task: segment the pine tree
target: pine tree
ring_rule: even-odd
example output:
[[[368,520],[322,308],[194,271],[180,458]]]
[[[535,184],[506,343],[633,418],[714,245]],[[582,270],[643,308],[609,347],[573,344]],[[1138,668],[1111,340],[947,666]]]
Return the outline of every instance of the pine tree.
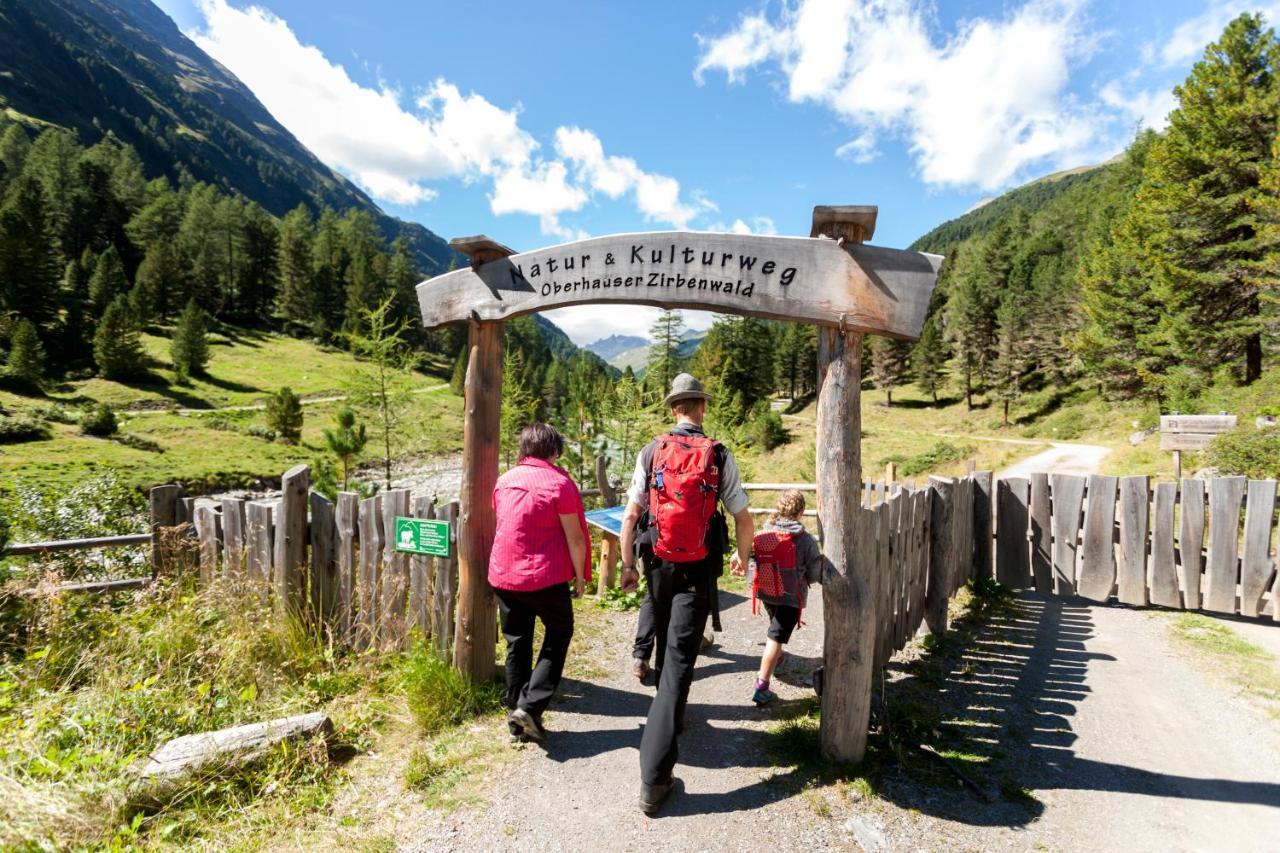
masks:
[[[816,374],[816,327],[805,323],[787,323],[778,338],[777,360],[776,371],[780,390],[785,391],[792,400],[812,388]]]
[[[30,141],[24,129],[17,122],[8,125],[0,136],[0,180],[9,181],[17,177],[21,172],[31,145]]]
[[[520,431],[533,419],[538,401],[529,391],[522,378],[525,371],[525,365],[522,353],[517,349],[508,349],[504,357],[500,426],[500,447],[506,467],[510,467],[515,461]]]
[[[317,316],[313,287],[312,258],[313,222],[309,211],[303,204],[288,213],[281,222],[279,244],[280,287],[277,298],[277,310],[288,323],[311,329]]]
[[[300,399],[292,392],[290,387],[284,385],[279,392],[268,399],[266,411],[268,426],[286,443],[295,444],[300,440],[304,417]]]
[[[338,458],[343,492],[349,489],[350,476],[355,460],[364,449],[368,439],[365,424],[357,424],[355,411],[349,406],[342,406],[335,414],[335,428],[324,430],[324,438],[329,451]]]
[[[892,406],[892,395],[893,389],[909,382],[911,377],[910,355],[911,351],[911,343],[876,335],[871,341],[872,363],[872,378],[876,387],[886,392],[886,405]]]
[[[171,241],[163,238],[155,241],[149,246],[135,276],[135,287],[142,290],[155,315],[161,318],[169,316],[178,303],[178,299],[184,287],[181,263],[175,246]]]
[[[241,229],[241,266],[238,273],[237,288],[237,317],[251,325],[260,325],[268,318],[270,306],[274,303],[279,283],[279,236],[275,222],[258,205],[249,205]]]
[[[32,389],[38,389],[44,376],[45,364],[45,352],[33,323],[24,318],[19,320],[14,329],[10,343],[10,349],[6,364],[6,371],[8,375]]]
[[[664,395],[669,390],[671,382],[684,365],[679,350],[685,330],[683,317],[680,311],[664,310],[650,328],[649,333],[651,341],[646,368],[646,378],[658,384]]]
[[[1144,185],[1135,202],[1151,214],[1160,257],[1153,284],[1156,299],[1164,305],[1157,321],[1159,339],[1188,363],[1208,373],[1221,363],[1236,362],[1245,382],[1255,381],[1261,373],[1263,353],[1263,318],[1257,273],[1269,264],[1266,242],[1259,238],[1257,211],[1269,203],[1262,179],[1265,163],[1270,159],[1280,117],[1280,87],[1277,76],[1280,47],[1273,30],[1264,28],[1260,14],[1245,13],[1233,20],[1175,92],[1179,105],[1170,115],[1168,132],[1153,145],[1144,176]]]
[[[177,322],[170,345],[170,354],[174,368],[180,382],[185,382],[189,377],[203,374],[209,358],[209,351],[207,337],[207,315],[193,300],[188,302]]]
[[[140,342],[138,329],[131,314],[127,296],[122,295],[116,297],[105,310],[99,322],[94,338],[94,359],[102,376],[112,380],[126,379],[136,375],[141,371],[144,361],[144,353]]]
[[[348,395],[352,403],[373,425],[374,437],[381,446],[386,488],[391,488],[391,468],[394,450],[408,440],[406,428],[412,401],[413,374],[419,359],[416,351],[405,344],[406,326],[391,319],[392,299],[388,298],[372,309],[368,309],[356,325],[359,330],[347,334],[350,349],[359,361],[347,378]]]
[[[94,270],[89,282],[89,298],[94,308],[101,312],[118,297],[128,293],[129,286],[122,263],[114,245],[110,245],[97,259]]]
[[[1028,293],[1016,289],[1011,289],[1005,293],[997,314],[997,350],[993,366],[995,396],[1002,402],[1002,426],[1008,428],[1011,403],[1020,398],[1022,389],[1023,375],[1028,365],[1029,348],[1028,343],[1029,332]]]
[[[0,210],[0,310],[12,312],[28,319],[40,326],[46,326],[54,320],[56,307],[54,299],[59,265],[57,250],[45,217],[45,201],[40,184],[24,174],[11,186]]]
[[[936,405],[938,401],[938,390],[943,386],[945,366],[948,356],[943,335],[939,329],[940,316],[934,313],[925,322],[919,339],[913,349],[910,357],[916,384],[924,392],[930,394],[932,400]]]

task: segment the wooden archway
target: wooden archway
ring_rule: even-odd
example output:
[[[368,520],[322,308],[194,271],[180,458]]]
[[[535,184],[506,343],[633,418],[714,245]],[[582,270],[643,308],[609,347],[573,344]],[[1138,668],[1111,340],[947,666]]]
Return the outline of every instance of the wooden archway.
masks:
[[[811,235],[807,238],[678,231],[615,235],[578,241],[519,254],[485,236],[454,239],[450,245],[471,259],[470,267],[431,278],[416,287],[425,326],[469,322],[459,540],[459,583],[454,666],[475,680],[494,677],[497,630],[495,598],[487,583],[488,560],[496,525],[490,497],[498,475],[503,320],[539,311],[579,304],[621,303],[692,309],[813,323],[819,326],[817,449],[818,510],[823,526],[825,552],[837,576],[824,585],[824,662],[826,667],[821,736],[824,754],[835,760],[860,761],[865,749],[873,666],[875,617],[864,568],[855,564],[852,536],[860,485],[860,394],[862,335],[869,332],[912,341],[919,336],[942,260],[940,256],[865,245],[874,233],[877,210],[874,206],[815,206]]]

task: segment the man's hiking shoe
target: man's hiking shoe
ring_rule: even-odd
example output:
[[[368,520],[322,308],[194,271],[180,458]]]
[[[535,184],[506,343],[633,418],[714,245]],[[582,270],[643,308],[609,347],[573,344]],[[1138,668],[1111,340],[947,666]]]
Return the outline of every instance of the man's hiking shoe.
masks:
[[[672,776],[667,782],[654,785],[649,785],[642,783],[639,800],[641,810],[645,814],[651,816],[656,814],[675,786],[676,779]]]
[[[756,688],[751,699],[758,706],[763,706],[777,699],[777,694],[766,688]]]
[[[508,719],[520,727],[525,737],[539,743],[545,740],[546,732],[538,721],[524,709],[518,708],[511,712]]]
[[[643,683],[650,673],[650,667],[646,659],[640,658],[634,658],[632,671],[637,680]]]

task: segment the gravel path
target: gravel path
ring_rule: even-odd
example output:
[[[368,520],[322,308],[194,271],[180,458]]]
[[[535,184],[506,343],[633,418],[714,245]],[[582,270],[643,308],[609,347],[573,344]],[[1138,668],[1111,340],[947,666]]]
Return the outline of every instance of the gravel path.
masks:
[[[1049,449],[1019,461],[997,473],[996,478],[1027,477],[1034,472],[1048,472],[1066,474],[1088,475],[1097,471],[1103,458],[1110,453],[1110,449],[1102,446],[1070,443],[1053,442]]]
[[[700,658],[677,773],[682,791],[653,820],[638,813],[638,745],[650,692],[625,673],[634,614],[608,614],[594,662],[608,671],[589,680],[567,680],[547,719],[551,735],[545,749],[528,746],[488,788],[487,806],[438,816],[417,826],[403,850],[756,850],[782,838],[798,848],[888,850],[1274,850],[1280,821],[1280,727],[1167,642],[1168,614],[1021,595],[1013,612],[982,629],[926,689],[966,733],[955,749],[998,756],[978,771],[978,782],[992,795],[990,804],[946,780],[930,782],[890,766],[872,798],[862,798],[841,786],[808,786],[798,770],[774,767],[766,752],[769,720],[812,693],[806,685],[823,636],[818,595],[776,682],[784,707],[760,712],[747,701],[765,627],[740,595],[725,591],[724,629],[717,648]],[[1002,794],[1001,778],[1013,778],[1035,798],[1024,803]],[[910,666],[891,663],[891,678],[911,680]]]

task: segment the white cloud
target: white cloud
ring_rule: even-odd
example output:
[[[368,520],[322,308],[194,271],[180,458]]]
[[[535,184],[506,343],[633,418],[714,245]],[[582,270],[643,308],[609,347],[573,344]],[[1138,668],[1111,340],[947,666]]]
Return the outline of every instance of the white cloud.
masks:
[[[383,83],[376,88],[358,84],[342,65],[334,63],[315,47],[301,43],[286,21],[259,6],[237,9],[224,0],[196,0],[205,25],[191,35],[197,44],[241,79],[284,126],[325,163],[350,177],[376,198],[405,205],[431,201],[439,192],[427,183],[440,180],[491,181],[490,208],[495,215],[518,213],[538,216],[542,232],[571,240],[585,232],[560,224],[561,215],[581,210],[596,193],[615,200],[627,193],[644,219],[684,228],[706,208],[702,202],[684,200],[676,178],[644,171],[632,158],[605,155],[602,141],[588,129],[562,127],[555,133],[557,157],[539,156],[540,143],[519,125],[519,108],[505,109],[442,78],[432,82],[405,107],[400,93]]]
[[[1131,124],[1138,128],[1161,130],[1168,124],[1168,115],[1177,105],[1177,100],[1171,89],[1142,90],[1125,92],[1122,85],[1115,80],[1103,86],[1098,95],[1104,104],[1122,112],[1130,118]]]
[[[739,234],[776,235],[778,232],[775,224],[771,218],[766,216],[757,216],[751,218],[749,223],[741,218],[734,219],[732,223],[726,224],[722,222],[713,223],[707,227],[707,231]]]
[[[579,305],[545,311],[544,315],[562,329],[577,345],[584,346],[614,334],[647,337],[649,329],[660,313],[660,309],[645,306],[628,304],[623,311],[618,304]],[[685,309],[682,313],[686,324],[690,329],[703,330],[709,328],[717,315],[710,312]]]
[[[1280,22],[1280,3],[1251,0],[1228,0],[1224,2],[1211,2],[1202,13],[1181,23],[1166,42],[1158,50],[1159,59],[1165,67],[1172,67],[1200,59],[1206,46],[1219,38],[1228,23],[1244,11],[1261,12],[1270,26]]]
[[[875,156],[879,139],[888,136],[906,139],[925,183],[997,189],[1031,164],[1078,162],[1094,151],[1097,123],[1090,110],[1075,102],[1067,92],[1071,64],[1089,55],[1094,44],[1085,30],[1081,0],[1031,0],[999,20],[975,19],[963,22],[949,35],[932,32],[930,10],[914,0],[802,0],[796,6],[784,6],[773,21],[765,13],[749,14],[725,35],[699,39],[702,51],[694,73],[700,81],[708,71],[721,70],[734,82],[752,67],[774,62],[786,75],[788,97],[794,102],[814,102],[829,108],[856,128],[857,136],[836,152],[863,163]]]

